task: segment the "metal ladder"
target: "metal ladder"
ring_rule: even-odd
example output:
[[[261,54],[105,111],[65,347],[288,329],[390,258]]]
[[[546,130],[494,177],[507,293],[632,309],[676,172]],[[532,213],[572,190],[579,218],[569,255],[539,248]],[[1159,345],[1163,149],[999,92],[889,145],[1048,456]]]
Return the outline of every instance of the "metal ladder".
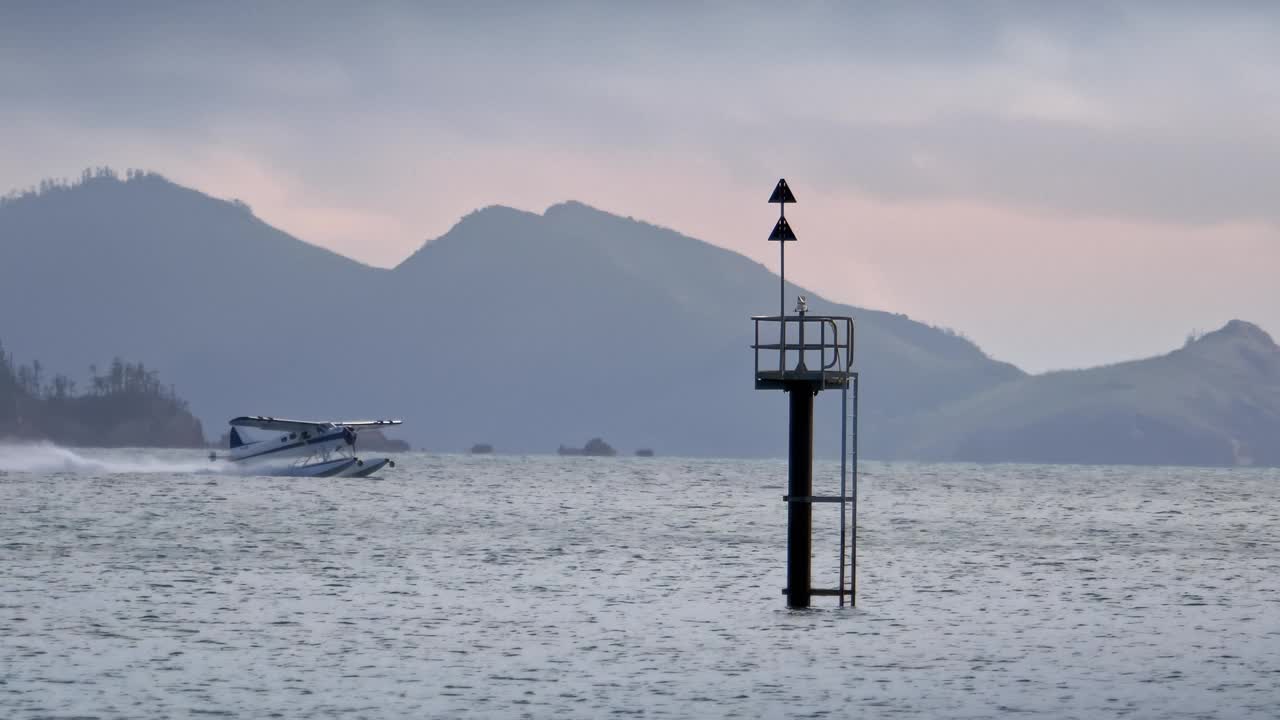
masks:
[[[858,372],[852,372],[842,393],[840,509],[840,540],[839,603],[843,607],[847,603],[851,606],[856,606],[857,570],[858,434]]]

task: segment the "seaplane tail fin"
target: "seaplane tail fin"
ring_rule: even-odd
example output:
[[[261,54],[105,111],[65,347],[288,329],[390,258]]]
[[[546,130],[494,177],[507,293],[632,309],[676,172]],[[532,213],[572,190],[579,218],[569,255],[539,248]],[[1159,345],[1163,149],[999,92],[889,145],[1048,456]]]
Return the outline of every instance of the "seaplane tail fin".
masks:
[[[232,450],[247,444],[243,441],[235,427],[230,430],[229,437],[229,445]]]

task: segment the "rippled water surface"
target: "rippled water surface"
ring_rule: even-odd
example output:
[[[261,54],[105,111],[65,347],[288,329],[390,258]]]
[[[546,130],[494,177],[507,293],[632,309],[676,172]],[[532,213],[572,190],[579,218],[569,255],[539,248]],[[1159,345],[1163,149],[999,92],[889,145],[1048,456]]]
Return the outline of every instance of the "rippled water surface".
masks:
[[[870,464],[861,484],[859,607],[840,609],[823,597],[808,611],[784,610],[785,466],[779,462],[406,455],[395,470],[371,480],[270,479],[202,474],[198,454],[83,453],[59,463],[9,464],[0,473],[0,717],[608,717],[998,717],[1016,713],[1052,717],[1280,717],[1280,472],[1260,470]],[[835,584],[836,509],[816,508],[815,584]],[[819,466],[818,492],[834,491],[835,468]]]

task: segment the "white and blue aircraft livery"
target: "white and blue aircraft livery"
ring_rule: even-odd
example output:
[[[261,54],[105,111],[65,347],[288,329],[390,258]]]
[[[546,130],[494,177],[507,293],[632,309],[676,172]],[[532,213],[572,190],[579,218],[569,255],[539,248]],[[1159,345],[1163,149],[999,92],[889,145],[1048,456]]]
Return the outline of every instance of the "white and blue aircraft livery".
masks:
[[[342,421],[303,421],[261,416],[242,416],[230,420],[230,461],[246,466],[245,471],[259,475],[326,477],[366,477],[387,466],[394,467],[395,463],[390,458],[360,459],[355,453],[357,436],[361,430],[400,425],[400,420]],[[262,437],[250,438],[247,429],[265,431]]]

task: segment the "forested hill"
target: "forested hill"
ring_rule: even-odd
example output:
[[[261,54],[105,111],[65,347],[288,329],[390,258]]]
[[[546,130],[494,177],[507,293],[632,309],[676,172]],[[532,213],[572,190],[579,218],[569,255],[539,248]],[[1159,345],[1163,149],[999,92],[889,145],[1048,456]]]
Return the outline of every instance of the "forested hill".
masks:
[[[497,206],[475,211],[392,270],[369,267],[296,239],[264,223],[241,202],[217,200],[149,173],[98,170],[73,183],[48,183],[0,200],[0,328],[9,342],[67,375],[104,356],[143,357],[179,386],[211,427],[243,414],[309,417],[404,417],[406,437],[420,448],[460,451],[482,440],[510,452],[547,452],[592,436],[669,455],[778,456],[786,453],[786,401],[782,394],[753,391],[750,315],[777,307],[778,277],[750,259],[676,232],[569,201],[538,214]],[[1032,376],[989,357],[964,337],[891,313],[841,305],[792,284],[785,295],[806,294],[812,311],[856,317],[861,388],[859,441],[863,457],[939,460],[1234,465],[1280,465],[1280,349],[1258,326],[1236,321],[1165,356],[1105,367]],[[49,437],[77,444],[199,444],[201,427],[151,370],[121,362],[92,378],[84,394],[35,364],[24,370],[7,359],[0,394],[0,433]],[[827,392],[815,407],[817,454],[834,460],[839,443],[839,395]]]
[[[101,373],[91,367],[88,386],[80,391],[75,381],[60,373],[47,378],[40,361],[19,365],[0,345],[0,440],[48,440],[67,445],[109,447],[200,447],[205,443],[201,424],[188,410],[187,403],[178,397],[173,388],[162,385],[156,372],[139,363],[130,363],[117,359]]]
[[[403,416],[403,437],[419,448],[461,451],[482,440],[511,452],[545,452],[598,435],[626,448],[652,448],[665,455],[775,456],[786,453],[785,397],[753,390],[750,315],[777,308],[778,278],[757,262],[673,231],[569,202],[536,214],[495,206],[476,211],[393,270],[368,267],[292,237],[264,223],[241,202],[217,200],[149,173],[95,171],[73,184],[46,183],[0,203],[0,327],[7,341],[63,372],[76,372],[103,355],[142,358],[178,385],[208,428],[244,414],[330,418]],[[959,399],[1024,374],[989,357],[967,340],[899,315],[843,306],[792,285],[786,295],[806,294],[813,311],[856,315],[859,325],[859,364],[863,373],[864,447],[870,456],[899,441],[883,434],[891,418]],[[819,403],[819,452],[830,455],[839,447],[838,402],[830,395]]]

